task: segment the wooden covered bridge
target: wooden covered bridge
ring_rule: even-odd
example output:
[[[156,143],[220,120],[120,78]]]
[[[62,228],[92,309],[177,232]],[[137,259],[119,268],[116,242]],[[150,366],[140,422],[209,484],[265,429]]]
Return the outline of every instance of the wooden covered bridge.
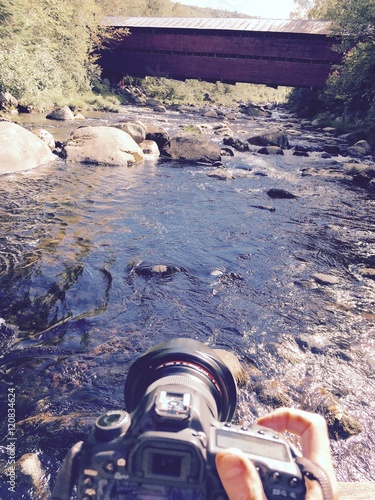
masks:
[[[100,61],[104,75],[112,81],[119,81],[124,75],[130,75],[135,77],[162,76],[180,80],[196,79],[214,82],[218,81],[230,83],[242,82],[280,86],[319,88],[323,87],[333,65],[341,62],[340,54],[333,50],[333,45],[338,42],[330,35],[329,28],[330,23],[325,21],[295,20],[275,20],[224,18],[200,18],[106,17],[103,24],[115,28],[129,28],[130,35],[121,37],[111,49],[103,52]]]

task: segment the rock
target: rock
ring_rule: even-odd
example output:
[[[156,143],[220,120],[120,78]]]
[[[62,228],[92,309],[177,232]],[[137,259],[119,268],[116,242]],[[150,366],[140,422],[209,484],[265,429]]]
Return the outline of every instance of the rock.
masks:
[[[296,335],[295,340],[297,345],[302,352],[310,351],[312,354],[323,355],[327,352],[327,346],[325,342],[322,342],[322,339],[313,335],[305,334],[301,334],[297,336]]]
[[[18,484],[16,489],[25,488],[27,492],[32,493],[34,498],[42,499],[46,499],[50,497],[50,491],[48,485],[47,475],[42,466],[38,456],[36,453],[25,453],[18,461],[16,467]]]
[[[9,122],[0,122],[0,174],[19,172],[31,169],[48,163],[57,159],[48,146],[39,138],[35,134],[16,124]]]
[[[235,177],[232,172],[222,168],[216,168],[216,169],[208,173],[207,175],[211,177],[215,177],[221,180],[230,180],[235,179]]]
[[[267,191],[267,195],[271,198],[276,199],[293,199],[297,198],[297,196],[283,189],[273,188],[271,188],[271,189]]]
[[[164,145],[168,142],[169,138],[169,134],[167,130],[164,128],[157,125],[148,124],[147,127],[146,139],[148,140],[152,140],[156,142],[160,150],[162,149]]]
[[[28,438],[28,447],[32,446],[45,452],[50,453],[62,459],[70,447],[78,441],[86,438],[95,421],[95,416],[76,413],[72,413],[60,416],[56,416],[48,412],[44,411],[43,413],[26,418],[18,423],[19,443],[19,447],[21,447],[21,442]],[[56,443],[58,443],[58,449],[56,449]]]
[[[336,440],[341,439],[346,439],[352,436],[357,435],[363,431],[361,424],[353,417],[344,411],[336,397],[325,387],[318,387],[314,386],[314,394],[310,395],[310,396],[314,402],[313,406],[313,410],[323,416],[326,420],[330,437]],[[311,411],[311,407],[305,408]]]
[[[160,151],[158,146],[156,142],[151,140],[145,140],[139,144],[139,146],[142,150],[145,155],[158,156],[156,157],[160,156]]]
[[[363,431],[363,427],[361,425],[356,419],[349,415],[344,412],[339,406],[334,405],[327,408],[324,414],[328,427],[329,433],[332,438],[337,440],[340,439],[347,439],[352,436],[358,435]]]
[[[365,140],[359,140],[361,141],[357,141],[354,145],[354,147],[358,147],[364,150],[366,154],[371,152],[371,147],[367,141]]]
[[[166,113],[166,107],[162,105],[158,105],[160,106],[154,106],[153,109],[155,112],[162,113]]]
[[[339,145],[335,144],[330,144],[326,143],[323,147],[324,152],[325,152],[331,155],[340,155],[341,153],[341,148]]]
[[[55,141],[53,136],[51,133],[44,129],[33,129],[32,132],[33,133],[38,137],[45,143],[46,143],[51,150],[52,152],[55,148]]]
[[[363,268],[359,270],[359,272],[361,276],[366,278],[375,280],[375,269],[373,268]]]
[[[253,145],[260,146],[277,146],[283,149],[289,148],[289,143],[288,139],[286,135],[282,130],[278,129],[273,129],[247,138],[248,143]]]
[[[147,100],[145,102],[146,105],[153,108],[163,105],[161,101],[157,99],[153,98],[147,98]]]
[[[216,126],[213,128],[214,132],[216,135],[220,135],[229,136],[229,137],[233,136],[233,131],[230,129],[226,123],[223,123],[223,124]]]
[[[304,157],[309,157],[309,153],[304,151],[294,151],[293,154],[293,156]]]
[[[319,284],[327,286],[334,285],[339,283],[339,279],[335,276],[327,274],[319,273],[314,273],[313,276],[314,280]]]
[[[77,121],[82,120],[86,120],[85,116],[81,113],[79,112],[74,114],[74,119]]]
[[[0,93],[0,110],[2,110],[8,112],[13,111],[11,110],[16,110],[18,103],[17,99],[8,92],[3,92],[5,93]]]
[[[122,123],[118,123],[114,126],[130,135],[137,144],[139,144],[146,140],[147,131],[146,126],[139,123],[131,122],[124,122]]]
[[[180,134],[170,139],[164,146],[162,150],[163,155],[175,160],[184,161],[188,161],[198,163],[212,163],[216,161],[220,161],[220,147],[210,139],[204,136],[188,134]]]
[[[291,400],[287,394],[288,390],[281,382],[274,380],[264,380],[264,381],[256,383],[253,388],[257,395],[259,399],[263,404],[268,405],[274,407],[286,407],[291,406]]]
[[[236,355],[229,351],[221,349],[214,349],[214,351],[220,358],[223,362],[229,369],[232,373],[238,385],[241,386],[247,383],[249,379],[249,375],[245,371]]]
[[[371,165],[364,163],[358,163],[350,162],[343,165],[344,172],[349,174],[352,175],[359,175],[364,174],[368,176],[370,178],[375,178],[375,165]]]
[[[269,111],[265,110],[260,106],[253,103],[249,103],[246,105],[242,105],[241,108],[241,112],[249,116],[262,116],[267,117],[265,116],[270,116],[273,114]]]
[[[203,116],[207,118],[216,118],[218,117],[218,113],[214,110],[208,110],[203,113]]]
[[[223,141],[224,145],[228,145],[241,152],[248,151],[249,151],[249,144],[244,142],[237,138],[229,137],[225,137]]]
[[[158,264],[153,266],[145,265],[136,265],[132,270],[136,274],[143,277],[147,278],[156,277],[167,278],[176,274],[181,270],[177,267],[172,265]]]
[[[336,132],[336,128],[332,127],[325,127],[321,130],[324,132],[330,134],[335,134]]]
[[[183,127],[183,131],[184,133],[199,134],[203,134],[204,132],[204,130],[202,126],[197,124],[193,124],[191,125],[187,125]]]
[[[234,157],[234,153],[232,149],[230,148],[222,147],[220,150],[221,157],[222,156]]]
[[[266,210],[271,212],[275,212],[276,211],[275,207],[262,205],[250,205],[250,207],[255,208],[262,210]]]
[[[259,154],[270,155],[284,155],[284,153],[282,149],[280,147],[276,146],[266,146],[262,148],[261,148],[257,151]]]
[[[308,153],[312,151],[311,147],[304,145],[303,145],[297,144],[294,149],[294,153]]]
[[[116,128],[103,126],[93,127],[80,127],[72,133],[64,148],[67,160],[72,161],[97,165],[120,166],[120,165],[127,166],[144,160],[144,153],[137,143],[125,132]]]
[[[64,106],[56,109],[50,113],[46,116],[47,119],[60,120],[73,120],[75,119],[73,111],[66,105]]]
[[[366,151],[364,148],[357,146],[352,146],[347,149],[347,154],[353,157],[362,158],[360,157],[366,156]]]

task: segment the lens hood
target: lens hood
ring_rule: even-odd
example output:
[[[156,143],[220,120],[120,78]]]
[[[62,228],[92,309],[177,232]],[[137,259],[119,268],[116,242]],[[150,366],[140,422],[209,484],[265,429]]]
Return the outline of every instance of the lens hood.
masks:
[[[140,403],[149,386],[158,380],[171,375],[183,373],[202,380],[215,400],[218,412],[218,420],[223,422],[231,420],[236,409],[237,397],[237,387],[233,374],[212,349],[197,340],[186,338],[176,338],[171,340],[158,344],[136,359],[132,364],[129,370],[125,384],[124,393],[126,409],[130,412],[134,411]]]

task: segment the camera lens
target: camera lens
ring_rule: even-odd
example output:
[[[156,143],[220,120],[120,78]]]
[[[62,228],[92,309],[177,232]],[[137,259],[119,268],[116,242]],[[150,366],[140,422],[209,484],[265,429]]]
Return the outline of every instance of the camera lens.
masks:
[[[193,339],[177,338],[156,345],[141,356],[131,365],[126,380],[124,392],[127,411],[131,412],[137,408],[150,385],[161,385],[174,377],[178,380],[184,380],[185,386],[190,384],[196,387],[196,382],[202,387],[202,391],[215,401],[217,412],[216,418],[220,421],[227,421],[232,418],[236,408],[237,396],[237,389],[235,380],[232,373],[229,369],[211,348],[200,342]]]

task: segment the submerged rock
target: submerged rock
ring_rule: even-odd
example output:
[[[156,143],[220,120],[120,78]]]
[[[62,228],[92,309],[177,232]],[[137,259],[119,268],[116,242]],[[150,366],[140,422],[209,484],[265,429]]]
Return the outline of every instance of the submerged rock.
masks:
[[[281,382],[274,380],[264,380],[264,381],[256,383],[253,388],[257,395],[260,401],[264,404],[269,405],[273,407],[291,406],[291,400],[287,394],[288,390]]]
[[[229,369],[232,373],[238,385],[238,386],[242,386],[249,380],[249,376],[244,369],[236,355],[229,351],[222,349],[214,349],[215,352]]]
[[[339,283],[339,279],[335,276],[322,273],[317,273],[313,274],[313,276],[314,280],[319,284],[328,286],[330,285],[334,285]]]
[[[293,199],[297,198],[297,195],[295,195],[283,189],[273,188],[271,188],[271,189],[267,191],[267,194],[270,198],[275,199]]]
[[[261,148],[257,151],[259,154],[272,155],[284,155],[284,153],[282,149],[280,147],[276,146],[266,146],[262,148]]]
[[[172,276],[180,271],[180,270],[177,266],[161,264],[157,264],[152,266],[144,265],[139,265],[133,268],[133,270],[137,275],[142,276],[146,278],[157,277],[167,278]]]
[[[230,180],[235,179],[235,177],[232,172],[223,168],[216,168],[216,169],[212,171],[207,174],[208,176],[217,178],[221,180]]]

